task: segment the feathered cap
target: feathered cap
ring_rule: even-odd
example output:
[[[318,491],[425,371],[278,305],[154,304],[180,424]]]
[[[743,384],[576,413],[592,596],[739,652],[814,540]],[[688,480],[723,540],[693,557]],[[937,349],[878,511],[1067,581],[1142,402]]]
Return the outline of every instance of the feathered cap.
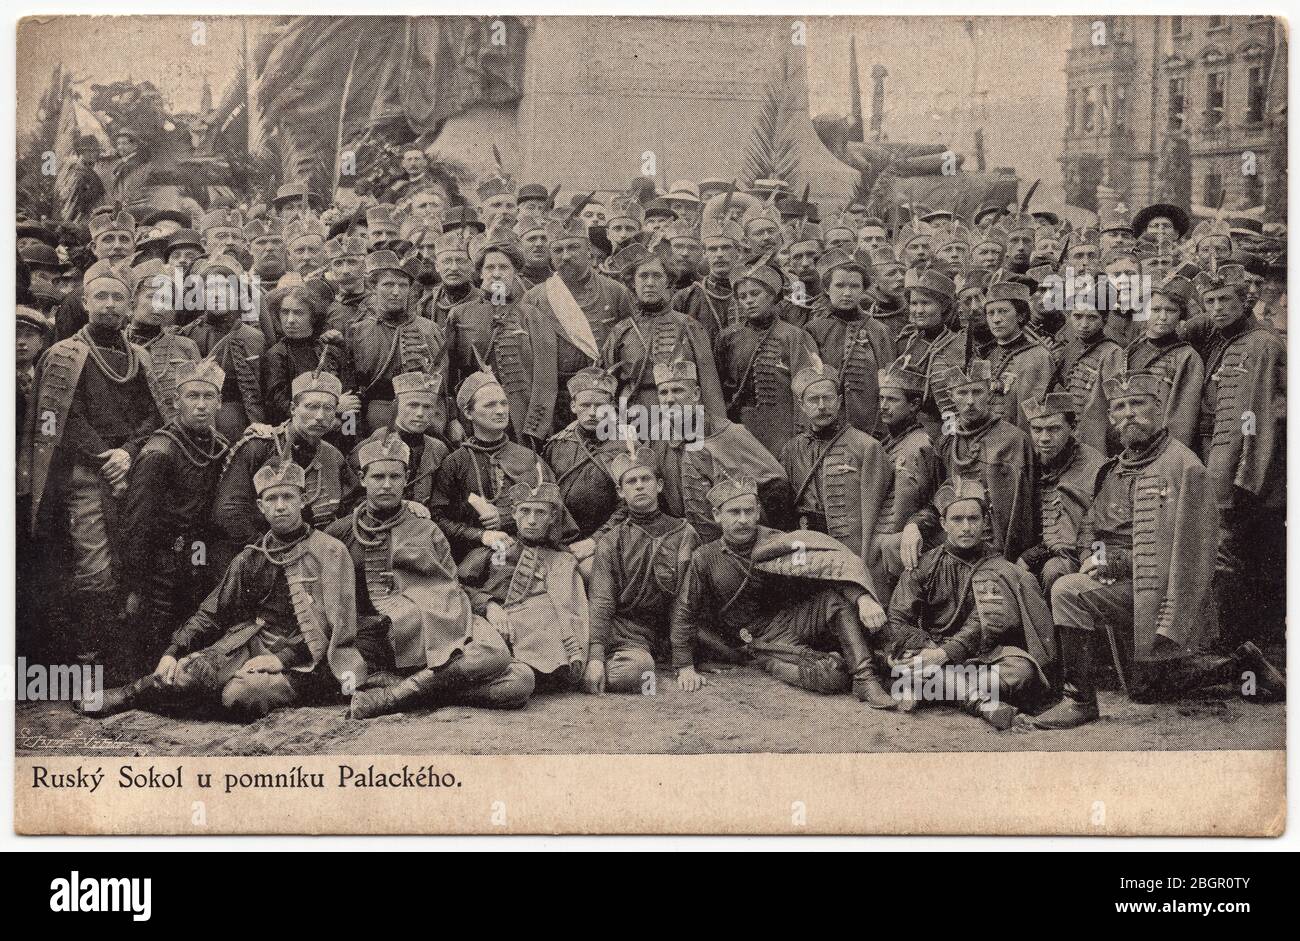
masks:
[[[442,390],[442,376],[435,372],[412,371],[396,375],[392,381],[395,398],[405,395],[422,394],[436,397]]]
[[[988,500],[987,491],[982,483],[976,480],[959,477],[955,477],[940,487],[934,496],[934,502],[941,515],[945,514],[947,509],[954,503],[964,500],[978,500],[987,510]]]
[[[757,497],[758,491],[758,484],[753,476],[743,476],[738,479],[724,478],[713,486],[707,493],[706,497],[713,510],[719,510],[727,503],[740,497],[751,496]]]
[[[924,394],[926,387],[927,378],[925,374],[911,370],[911,358],[904,355],[885,368],[878,370],[878,388],[883,389],[890,388],[918,394]]]
[[[382,436],[377,436],[364,443],[358,450],[358,458],[359,466],[363,471],[369,465],[378,461],[398,461],[408,467],[410,463],[410,447],[403,442],[398,434],[390,431]]]
[[[627,450],[619,452],[610,461],[609,472],[616,484],[621,484],[623,475],[638,467],[648,468],[658,476],[660,472],[657,458],[652,448],[647,445],[639,445],[635,440],[629,440],[627,444]]]
[[[1135,395],[1148,395],[1163,403],[1169,383],[1164,377],[1148,372],[1128,372],[1126,369],[1103,381],[1103,391],[1108,401],[1120,396]]]
[[[814,366],[805,367],[796,374],[792,382],[792,390],[796,400],[800,400],[809,387],[819,382],[829,382],[839,389],[839,374],[835,369],[822,362]]]
[[[593,365],[582,369],[568,380],[567,387],[571,399],[575,398],[579,393],[589,391],[597,391],[607,393],[611,398],[617,393],[617,381],[614,376],[604,369]]]
[[[179,364],[176,371],[177,378],[176,387],[178,391],[184,384],[193,382],[206,383],[212,386],[219,392],[223,388],[225,373],[215,361],[209,357],[196,362],[186,361]]]
[[[340,380],[331,373],[321,370],[302,372],[291,381],[291,393],[293,400],[304,393],[321,392],[331,395],[336,401],[341,398],[343,390]]]
[[[657,385],[675,381],[683,381],[698,382],[697,368],[693,361],[681,359],[670,362],[656,362],[653,368],[654,380]]]
[[[281,486],[292,486],[305,491],[305,472],[301,467],[291,461],[281,459],[266,463],[256,473],[253,479],[255,490],[259,496],[268,489]]]

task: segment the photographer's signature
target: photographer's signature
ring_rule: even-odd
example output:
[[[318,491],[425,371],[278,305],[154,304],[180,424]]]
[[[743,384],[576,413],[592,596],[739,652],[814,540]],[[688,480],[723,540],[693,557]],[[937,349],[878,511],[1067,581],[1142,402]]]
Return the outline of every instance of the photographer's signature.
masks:
[[[77,732],[64,737],[52,737],[26,728],[19,731],[19,747],[31,749],[104,749],[133,747],[131,742]]]

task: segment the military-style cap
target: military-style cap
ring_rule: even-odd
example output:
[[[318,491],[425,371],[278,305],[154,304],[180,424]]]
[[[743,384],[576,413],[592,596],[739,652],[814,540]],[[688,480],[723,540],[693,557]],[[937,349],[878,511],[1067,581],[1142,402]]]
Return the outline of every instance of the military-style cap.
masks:
[[[972,290],[984,291],[993,280],[994,272],[978,268],[967,268],[958,274],[954,280],[955,286],[959,297]]]
[[[894,236],[894,249],[901,256],[909,244],[921,238],[931,242],[935,239],[935,233],[932,227],[925,223],[918,220],[915,220],[899,227]]]
[[[300,239],[314,236],[320,238],[324,242],[328,234],[328,228],[313,214],[305,212],[302,216],[296,217],[283,227],[283,236],[286,247]]]
[[[887,367],[878,370],[878,388],[883,389],[889,388],[917,394],[924,394],[926,388],[927,378],[924,373],[916,372],[911,369],[911,360],[909,356],[904,356],[896,360]]]
[[[364,257],[367,253],[366,240],[359,236],[339,235],[328,240],[324,245],[325,255],[328,262],[336,259],[350,257]]]
[[[701,239],[705,242],[711,239],[727,239],[738,245],[744,241],[745,231],[738,223],[720,218],[707,219],[703,222],[701,230]]]
[[[933,268],[920,269],[912,268],[906,272],[904,287],[906,293],[915,290],[921,290],[951,302],[955,300],[956,294],[956,286],[950,278]]]
[[[319,194],[312,192],[305,183],[289,183],[279,187],[272,202],[273,208],[280,209],[287,204],[301,203],[305,199],[308,205],[318,212],[324,207],[324,200]]]
[[[645,213],[640,203],[633,196],[619,195],[610,199],[608,203],[608,224],[618,219],[628,219],[635,222],[639,227],[643,224]]]
[[[987,285],[984,302],[985,307],[996,301],[1018,301],[1027,305],[1031,302],[1032,291],[1028,285],[1016,281],[1006,280],[997,280]]]
[[[1076,411],[1073,395],[1068,392],[1051,392],[1040,398],[1026,400],[1021,403],[1022,412],[1028,420],[1036,420],[1059,414],[1075,415]]]
[[[302,490],[306,490],[305,475],[304,470],[296,464],[290,461],[272,461],[262,466],[254,476],[253,481],[256,492],[259,496],[268,489],[283,486],[291,486]]]
[[[579,215],[569,210],[560,210],[549,219],[547,225],[547,232],[548,240],[553,244],[563,240],[570,240],[577,239],[586,240],[590,238],[586,224]]]
[[[448,232],[444,232],[434,240],[434,251],[435,257],[450,253],[462,254],[473,258],[473,250],[477,236],[465,229],[457,229]]]
[[[679,219],[668,223],[661,231],[662,235],[670,243],[681,240],[688,240],[696,242],[702,241],[699,223],[688,219]]]
[[[988,497],[987,492],[983,484],[976,480],[959,477],[954,477],[939,488],[935,495],[934,502],[941,516],[945,514],[947,509],[956,502],[967,500],[977,500],[987,509]]]
[[[968,363],[963,365],[953,365],[948,368],[943,375],[943,384],[950,390],[966,385],[991,382],[992,376],[991,365],[987,360],[973,359]]]
[[[399,272],[410,278],[414,278],[418,262],[414,259],[401,260],[396,253],[388,249],[383,249],[366,254],[365,262],[365,273],[368,278],[386,270]]]
[[[1194,284],[1197,291],[1201,294],[1227,287],[1242,289],[1246,288],[1246,271],[1243,266],[1236,264],[1211,265],[1211,270],[1204,270],[1195,275]]]
[[[1130,372],[1124,370],[1103,381],[1103,391],[1108,401],[1120,396],[1141,395],[1148,395],[1162,402],[1169,387],[1169,381],[1162,376],[1147,372]]]
[[[1099,227],[1101,232],[1123,231],[1133,234],[1133,228],[1126,209],[1120,204],[1110,209],[1101,219]]]
[[[480,232],[484,231],[485,225],[481,222],[477,213],[471,206],[452,206],[443,211],[441,218],[442,230],[448,232],[464,227],[475,229]]]
[[[779,226],[783,221],[781,214],[773,203],[761,203],[756,207],[746,212],[743,222],[745,232],[747,235],[751,225],[757,222],[765,220]]]
[[[545,232],[549,223],[545,216],[520,215],[517,220],[514,226],[514,232],[521,239],[526,235],[531,232],[539,230]]]
[[[278,236],[282,234],[277,220],[273,219],[259,218],[248,221],[243,228],[242,233],[245,240],[251,244],[257,239],[272,236]]]
[[[457,404],[461,411],[468,413],[476,394],[484,388],[490,386],[501,386],[498,380],[492,371],[480,370],[469,375],[461,383],[456,394]]]
[[[621,485],[622,477],[628,472],[636,468],[641,467],[651,470],[657,477],[661,474],[655,453],[652,448],[647,445],[639,445],[634,441],[629,441],[628,450],[620,452],[613,457],[609,466],[609,473],[617,485]]]
[[[213,209],[201,216],[198,226],[199,232],[205,234],[210,230],[217,228],[231,228],[239,230],[242,234],[245,222],[243,215],[238,209],[219,207]]]
[[[404,443],[398,434],[391,431],[384,435],[373,437],[362,444],[358,450],[358,464],[363,472],[368,465],[381,461],[397,461],[409,467],[411,454],[409,446]]]
[[[92,241],[109,232],[120,231],[131,233],[134,237],[137,227],[136,221],[130,212],[123,210],[117,211],[107,210],[98,212],[91,217],[88,224]]]
[[[571,399],[576,398],[579,393],[587,391],[595,391],[604,392],[612,398],[617,393],[617,381],[613,375],[597,366],[590,366],[581,370],[570,378],[567,383],[567,388]]]
[[[669,382],[680,381],[698,382],[697,367],[693,361],[682,359],[671,362],[655,362],[653,369],[654,379],[656,386]]]
[[[392,383],[395,397],[419,395],[435,397],[441,393],[443,381],[441,374],[434,372],[413,371],[400,374],[393,378]]]
[[[155,258],[151,258],[131,267],[129,271],[131,295],[133,299],[145,288],[157,288],[171,281],[171,272],[162,261]]]
[[[301,373],[292,380],[291,387],[291,397],[296,400],[298,396],[308,393],[319,392],[331,395],[336,401],[341,398],[343,391],[340,379],[331,373],[323,370]]]
[[[903,262],[899,260],[892,248],[886,245],[872,250],[870,254],[870,261],[873,268],[888,268],[896,266],[903,266]]]
[[[819,225],[809,222],[799,222],[793,232],[788,246],[792,251],[795,246],[808,242],[816,243],[820,248],[822,240],[822,231]]]
[[[768,263],[760,262],[745,270],[733,279],[733,293],[743,281],[753,281],[759,283],[775,298],[780,298],[785,281],[782,272]]]
[[[186,383],[205,383],[212,386],[219,392],[223,388],[225,373],[215,361],[209,357],[196,362],[186,361],[179,364],[176,371],[177,378],[176,383],[177,391]]]
[[[1082,245],[1089,245],[1100,249],[1100,233],[1096,228],[1086,227],[1069,233],[1064,252],[1068,254],[1069,250]]]
[[[367,208],[365,214],[367,228],[377,225],[391,226],[395,228],[400,228],[400,221],[392,204],[382,203]]]
[[[676,219],[676,214],[666,200],[660,198],[652,200],[646,204],[643,215],[643,219],[648,219],[662,217]]]
[[[969,247],[975,242],[969,229],[958,221],[954,221],[951,225],[939,226],[934,228],[933,250],[937,252],[950,244],[960,244]]]
[[[16,322],[27,324],[44,332],[52,331],[55,326],[54,320],[35,308],[23,305],[16,305]]]
[[[128,269],[124,264],[111,262],[107,259],[101,259],[92,264],[84,273],[82,282],[84,286],[89,286],[95,279],[106,278],[119,281],[129,292],[133,283]]]
[[[796,400],[800,400],[809,387],[819,382],[831,382],[838,390],[839,386],[839,374],[835,369],[823,363],[817,364],[819,365],[807,367],[799,371],[792,380],[792,390]]]
[[[535,183],[531,183],[521,186],[516,194],[517,202],[522,202],[534,200],[539,200],[549,204],[550,198],[549,192],[545,186]]]
[[[659,257],[640,242],[635,240],[622,247],[609,258],[608,264],[617,276],[621,276],[647,259]]]
[[[758,496],[758,483],[752,476],[744,476],[736,480],[725,478],[713,486],[707,493],[706,497],[713,510],[719,510],[727,503],[735,499],[747,496]]]
[[[856,242],[857,234],[857,228],[841,216],[834,219],[822,226],[822,236],[824,241],[829,241],[832,232],[841,231],[848,232]]]
[[[842,249],[834,249],[824,253],[817,261],[816,269],[824,285],[828,283],[831,275],[835,270],[842,268],[858,272],[862,276],[864,285],[869,281],[868,271],[854,255]]]
[[[515,182],[510,176],[499,173],[480,182],[475,190],[480,201],[484,201],[505,194],[516,195]]]
[[[544,503],[556,508],[564,506],[558,484],[542,480],[535,485],[524,483],[517,483],[511,486],[508,491],[508,497],[512,505],[516,507],[529,503]]]

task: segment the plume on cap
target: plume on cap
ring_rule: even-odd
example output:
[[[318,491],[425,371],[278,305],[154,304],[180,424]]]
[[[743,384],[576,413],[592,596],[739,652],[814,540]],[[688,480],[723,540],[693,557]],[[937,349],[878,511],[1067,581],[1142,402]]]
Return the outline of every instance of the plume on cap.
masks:
[[[839,375],[837,371],[823,362],[813,366],[806,367],[798,372],[792,381],[792,390],[796,400],[801,399],[808,388],[819,382],[829,382],[839,388]]]
[[[658,476],[660,473],[657,458],[652,448],[647,445],[640,445],[634,440],[628,440],[627,449],[618,453],[612,459],[609,466],[609,472],[616,484],[621,484],[623,475],[638,467],[648,468]]]
[[[607,371],[597,366],[593,365],[584,368],[571,377],[567,383],[567,389],[571,398],[575,398],[579,393],[589,391],[597,391],[606,393],[612,398],[617,392],[617,379]]]
[[[724,475],[721,480],[708,491],[706,497],[713,511],[719,510],[727,503],[735,499],[746,496],[758,496],[758,485],[756,479],[751,476],[743,476],[738,479],[733,479]]]
[[[301,373],[292,380],[291,387],[291,394],[294,399],[303,394],[315,392],[321,392],[333,396],[337,402],[342,396],[342,385],[339,379],[331,373],[318,370]]]
[[[692,360],[678,359],[670,362],[659,361],[655,363],[653,368],[654,380],[657,385],[675,381],[683,381],[698,382],[698,376],[696,364]]]
[[[934,502],[941,515],[945,514],[947,509],[954,503],[964,500],[978,500],[986,509],[988,501],[987,491],[982,483],[976,480],[959,477],[954,477],[940,487],[935,495]]]
[[[441,374],[434,372],[412,371],[396,375],[392,381],[395,397],[414,394],[424,394],[436,396],[441,392],[443,380]]]
[[[375,436],[362,444],[358,451],[359,466],[363,471],[369,465],[378,461],[399,461],[404,465],[410,467],[410,447],[403,442],[398,434],[389,431],[385,434]]]
[[[1130,372],[1122,368],[1118,373],[1103,381],[1103,392],[1108,400],[1121,396],[1142,394],[1153,397],[1159,402],[1163,402],[1170,385],[1169,380],[1160,375],[1148,372]]]
[[[176,371],[176,386],[178,390],[185,384],[195,382],[206,383],[214,387],[218,392],[222,389],[226,374],[212,358],[205,358],[196,362],[186,361],[179,364]]]
[[[1045,393],[1044,397],[1026,400],[1021,403],[1022,412],[1028,420],[1036,420],[1059,414],[1076,415],[1076,410],[1073,395],[1068,392]]]
[[[885,368],[878,370],[878,388],[883,389],[890,388],[918,394],[925,394],[927,378],[923,372],[917,372],[912,369],[911,356],[904,355]]]
[[[296,464],[279,456],[265,464],[255,473],[253,481],[256,492],[259,496],[265,491],[271,488],[281,486],[292,486],[302,490],[306,490],[304,470]]]

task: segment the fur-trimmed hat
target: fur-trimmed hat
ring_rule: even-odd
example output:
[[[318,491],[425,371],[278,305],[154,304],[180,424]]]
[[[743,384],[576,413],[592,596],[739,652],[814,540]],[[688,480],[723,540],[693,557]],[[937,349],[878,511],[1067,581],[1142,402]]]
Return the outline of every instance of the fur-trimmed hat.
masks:
[[[819,382],[829,382],[839,389],[839,374],[835,369],[822,362],[815,366],[806,367],[798,372],[792,380],[792,390],[796,401],[801,400],[808,388]]]
[[[673,381],[683,381],[698,382],[698,376],[696,364],[691,360],[679,359],[672,362],[655,362],[653,369],[654,379],[656,386]]]
[[[877,376],[879,389],[890,388],[917,394],[925,394],[927,378],[923,372],[916,372],[911,369],[911,358],[904,355],[885,368],[878,370]]]
[[[296,400],[300,395],[315,392],[321,392],[331,395],[336,401],[341,398],[343,391],[341,382],[336,376],[329,372],[323,371],[310,371],[299,374],[291,381],[291,397]]]
[[[617,381],[611,373],[595,365],[584,368],[571,377],[566,384],[571,400],[576,398],[579,393],[589,391],[597,391],[607,393],[612,399],[617,391]]]

